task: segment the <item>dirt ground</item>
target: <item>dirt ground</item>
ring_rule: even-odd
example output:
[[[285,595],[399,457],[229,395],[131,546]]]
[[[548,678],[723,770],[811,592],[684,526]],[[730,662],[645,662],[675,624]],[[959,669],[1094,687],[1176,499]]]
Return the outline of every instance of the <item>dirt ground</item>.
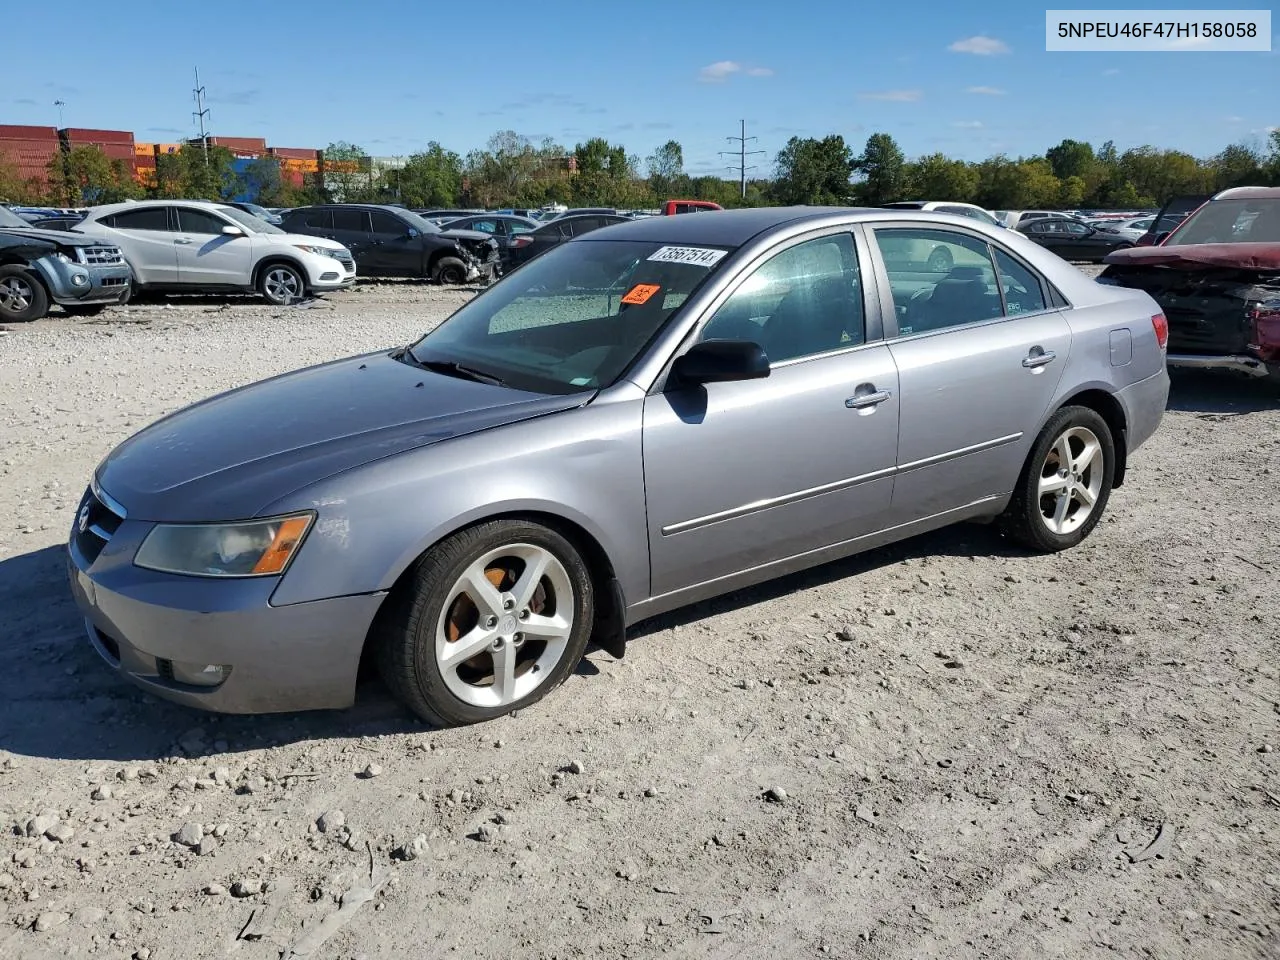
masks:
[[[271,308],[219,297],[115,310],[92,322],[53,318],[0,335],[0,958],[326,957],[675,958],[1258,958],[1280,956],[1280,496],[1280,402],[1261,385],[1228,377],[1178,376],[1162,430],[1137,456],[1104,521],[1080,549],[1047,558],[1011,550],[989,527],[961,526],[714,601],[635,627],[623,662],[594,650],[567,684],[531,710],[478,728],[434,732],[415,721],[370,680],[349,712],[249,718],[204,715],[160,702],[117,679],[89,648],[65,585],[63,541],[92,468],[116,443],[165,412],[224,389],[321,360],[409,341],[469,295],[411,284],[368,284],[309,307]]]

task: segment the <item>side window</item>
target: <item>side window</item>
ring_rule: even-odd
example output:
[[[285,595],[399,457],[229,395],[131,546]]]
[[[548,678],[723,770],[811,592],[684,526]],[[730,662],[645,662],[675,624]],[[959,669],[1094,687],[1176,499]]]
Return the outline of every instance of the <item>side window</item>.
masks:
[[[498,232],[498,224],[493,220],[477,220],[465,226],[466,228],[491,234]]]
[[[332,223],[330,211],[327,209],[319,209],[308,212],[305,216],[304,224],[309,228],[327,230],[332,229]]]
[[[169,231],[168,214],[168,207],[150,207],[117,214],[110,218],[108,225],[117,229],[130,230],[157,231]]]
[[[945,230],[921,228],[885,228],[875,230],[874,235],[886,266],[900,334],[905,335],[937,330],[1002,317],[1002,305],[993,264],[985,242],[973,237]]]
[[[372,232],[376,235],[392,238],[399,238],[407,235],[409,227],[403,221],[391,214],[381,211],[373,211],[370,213],[372,224]]]
[[[340,231],[362,233],[369,233],[368,217],[365,211],[361,209],[345,208],[334,208],[332,212],[333,220],[333,230]]]
[[[863,343],[865,339],[865,317],[860,273],[852,237],[842,233],[806,241],[776,254],[747,277],[713,315],[701,332],[701,340],[748,340],[761,344],[772,363],[819,354]]]
[[[1089,228],[1083,224],[1071,222],[1066,222],[1063,224],[1064,232],[1074,235],[1084,235],[1089,232]]]
[[[1005,299],[1005,312],[1008,316],[1039,311],[1047,309],[1042,287],[1038,277],[999,248],[993,246],[994,257]]]
[[[177,207],[179,232],[186,233],[217,235],[221,234],[223,227],[228,225],[225,221],[209,212],[193,208]]]

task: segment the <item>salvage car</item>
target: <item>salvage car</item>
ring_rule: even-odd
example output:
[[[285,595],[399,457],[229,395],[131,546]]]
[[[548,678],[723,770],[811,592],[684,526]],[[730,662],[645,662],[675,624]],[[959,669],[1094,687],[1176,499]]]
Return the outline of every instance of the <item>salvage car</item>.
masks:
[[[1135,241],[1120,234],[1108,232],[1071,218],[1042,218],[1023,223],[1017,229],[1031,240],[1069,261],[1099,263],[1112,251],[1134,247]]]
[[[558,245],[574,237],[611,225],[625,222],[630,218],[612,214],[577,214],[572,216],[559,216],[540,225],[534,230],[513,237],[502,252],[504,272],[508,272],[530,261]]]
[[[296,208],[285,214],[283,226],[290,231],[337,241],[352,252],[362,275],[429,279],[442,284],[460,284],[480,279],[493,280],[499,269],[499,246],[493,238],[483,232],[442,228],[407,209],[390,205],[362,204],[326,204]]]
[[[110,305],[127,302],[131,294],[132,273],[119,248],[102,240],[61,231],[42,230],[4,207],[0,207],[0,321],[35,321],[47,315],[51,303],[59,305],[71,316],[95,315]]]
[[[233,206],[205,201],[165,200],[161,201],[132,201],[95,207],[72,231],[101,235],[118,245],[134,272],[136,289],[151,292],[256,292],[272,304],[288,304],[312,294],[353,286],[357,274],[352,256],[341,244],[293,235]]]
[[[1107,266],[1097,282],[1143,290],[1159,302],[1169,322],[1169,364],[1173,366],[1230,370],[1256,377],[1267,377],[1280,387],[1280,187],[1240,187],[1219,192],[1199,208],[1158,245],[1119,251],[1106,258]]]
[[[1096,527],[1134,452],[1158,429],[1168,395],[1163,316],[1146,293],[1099,285],[1020,235],[974,221],[911,211],[792,207],[652,218],[602,228],[564,242],[485,290],[416,342],[300,370],[218,396],[173,414],[124,441],[97,466],[77,511],[68,543],[71,585],[93,647],[114,670],[159,696],[215,711],[250,712],[342,707],[353,703],[358,665],[367,652],[395,695],[433,724],[482,722],[536,702],[573,672],[590,640],[622,657],[627,625],[690,603],[963,520],[994,520],[1012,541],[1041,552],[1073,548]],[[982,259],[943,276],[889,267],[880,246],[897,237],[947,244]]]

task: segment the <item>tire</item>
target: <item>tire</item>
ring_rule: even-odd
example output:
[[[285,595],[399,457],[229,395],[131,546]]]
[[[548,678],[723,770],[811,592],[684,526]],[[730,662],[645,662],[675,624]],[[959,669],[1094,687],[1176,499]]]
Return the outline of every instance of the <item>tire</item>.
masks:
[[[426,722],[438,726],[457,726],[487,721],[535,703],[565,680],[582,659],[593,627],[594,602],[591,574],[574,546],[556,531],[532,522],[508,519],[488,522],[466,529],[441,542],[420,559],[388,602],[392,605],[379,618],[375,653],[380,674],[397,699]],[[541,578],[530,586],[520,579],[529,561],[545,561]],[[529,625],[544,617],[545,636],[531,635]],[[499,666],[511,665],[505,684],[499,680]],[[451,650],[469,650],[469,656],[450,655]],[[564,622],[563,610],[571,610],[571,619]]]
[[[101,314],[106,308],[106,304],[89,304],[87,305],[64,305],[63,309],[68,315],[78,317],[89,317]]]
[[[287,305],[293,301],[302,299],[306,294],[306,282],[302,272],[292,265],[281,261],[269,264],[261,269],[258,280],[258,290],[261,296],[273,305]]]
[[[954,257],[946,247],[937,247],[930,254],[926,264],[928,272],[939,273],[948,273],[954,265]]]
[[[49,306],[48,296],[42,284],[31,275],[24,267],[17,265],[0,266],[0,321],[27,322],[38,320],[46,316]]]
[[[433,278],[437,283],[444,284],[459,285],[466,282],[467,266],[461,259],[449,256],[440,258],[435,265],[433,272]]]
[[[1059,410],[1048,422],[1036,440],[1021,473],[1011,501],[1000,519],[1001,530],[1006,536],[1025,547],[1042,552],[1055,552],[1076,546],[1093,530],[1105,510],[1113,484],[1116,457],[1113,436],[1105,420],[1094,409],[1078,406],[1068,406]],[[1071,468],[1067,476],[1061,475],[1063,441],[1069,446],[1071,458],[1079,465],[1083,453],[1093,446],[1093,459],[1086,464]]]

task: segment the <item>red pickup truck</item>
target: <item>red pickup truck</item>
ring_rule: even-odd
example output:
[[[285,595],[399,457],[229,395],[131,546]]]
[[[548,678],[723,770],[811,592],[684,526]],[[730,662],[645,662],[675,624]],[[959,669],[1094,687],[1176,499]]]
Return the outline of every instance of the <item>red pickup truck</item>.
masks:
[[[671,215],[721,210],[724,208],[715,202],[698,200],[669,200],[665,203],[662,213],[666,215]]]

